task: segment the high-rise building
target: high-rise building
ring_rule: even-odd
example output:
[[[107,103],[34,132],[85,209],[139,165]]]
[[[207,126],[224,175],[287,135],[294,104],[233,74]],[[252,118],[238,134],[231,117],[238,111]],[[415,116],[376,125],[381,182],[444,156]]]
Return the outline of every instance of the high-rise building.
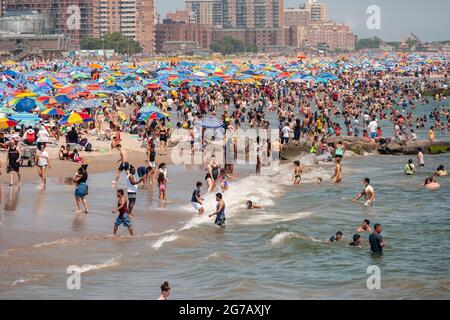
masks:
[[[168,12],[166,15],[166,19],[177,23],[181,22],[184,23],[197,23],[196,16],[193,11],[185,10],[177,10],[173,12]]]
[[[222,0],[223,18],[223,28],[253,29],[262,28],[284,28],[284,0]]]
[[[45,33],[64,34],[70,37],[70,47],[75,47],[79,46],[80,40],[87,36],[92,37],[98,35],[99,0],[0,0],[0,15],[3,16],[6,11],[36,11],[47,16],[49,28]]]
[[[317,0],[308,0],[306,4],[302,5],[300,8],[310,10],[311,14],[311,19],[312,21],[316,21],[323,22],[328,21],[328,5],[325,3],[317,3]]]
[[[285,27],[296,26],[306,26],[310,24],[311,22],[311,12],[309,9],[291,8],[287,8],[285,11]]]
[[[152,53],[154,50],[154,27],[155,15],[154,0],[97,0],[100,4],[100,21],[99,36],[101,37],[109,33],[118,32],[140,43],[144,53]]]
[[[196,23],[203,24],[207,24],[217,26],[222,26],[222,0],[186,0],[186,10],[194,13],[196,21]]]
[[[178,23],[167,19],[161,24],[157,24],[155,28],[155,48],[157,53],[166,51],[165,48],[169,48],[168,43],[172,44],[176,43],[181,44],[192,43],[195,49],[209,50],[212,40],[212,34],[213,30],[211,24],[200,24]]]

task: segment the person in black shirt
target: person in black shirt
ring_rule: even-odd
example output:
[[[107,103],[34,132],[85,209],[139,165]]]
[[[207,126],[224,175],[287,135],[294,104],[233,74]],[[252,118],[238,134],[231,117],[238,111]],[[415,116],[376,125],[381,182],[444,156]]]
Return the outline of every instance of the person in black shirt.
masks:
[[[19,162],[20,157],[20,153],[17,149],[17,145],[14,143],[10,143],[9,146],[7,157],[6,169],[9,174],[10,178],[10,182],[9,185],[12,186],[13,184],[13,172],[16,172],[18,177],[18,185],[20,186],[21,181],[21,177],[19,171],[20,167]]]
[[[193,191],[191,199],[191,203],[195,210],[196,210],[200,213],[198,214],[201,215],[204,213],[203,200],[204,200],[201,196],[201,192],[202,182],[197,182],[196,185],[196,189]]]
[[[354,246],[358,247],[362,245],[362,240],[360,235],[358,234],[354,234],[353,237],[353,241],[348,245],[353,246]]]
[[[375,224],[374,227],[374,231],[369,237],[369,241],[371,249],[372,254],[382,255],[382,251],[385,244],[381,236],[382,228],[381,224]]]
[[[329,242],[331,243],[335,241],[340,241],[342,239],[343,235],[344,234],[340,231],[337,231],[335,235],[330,237]]]

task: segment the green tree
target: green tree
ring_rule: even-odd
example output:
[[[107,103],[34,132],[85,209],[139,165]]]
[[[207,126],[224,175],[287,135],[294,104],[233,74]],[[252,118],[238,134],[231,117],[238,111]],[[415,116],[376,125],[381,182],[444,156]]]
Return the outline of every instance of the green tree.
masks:
[[[220,40],[211,43],[210,48],[213,52],[218,52],[224,55],[226,55],[247,52],[257,52],[259,48],[255,45],[247,45],[237,39],[230,37],[225,37]]]
[[[142,47],[136,41],[125,36],[120,33],[113,33],[105,35],[104,39],[98,38],[94,38],[86,37],[82,39],[81,44],[81,49],[84,50],[101,50],[99,49],[113,50],[117,53],[122,54],[127,54],[125,53],[133,54],[142,52]]]
[[[356,49],[375,49],[380,47],[380,46],[383,42],[384,41],[377,37],[371,37],[373,38],[368,38],[358,39],[356,46]]]

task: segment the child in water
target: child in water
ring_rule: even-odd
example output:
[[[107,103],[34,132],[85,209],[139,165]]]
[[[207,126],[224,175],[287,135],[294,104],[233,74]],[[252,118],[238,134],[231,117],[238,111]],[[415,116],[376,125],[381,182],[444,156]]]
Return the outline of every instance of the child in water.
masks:
[[[300,161],[296,160],[297,161],[294,161],[295,168],[294,169],[294,175],[292,181],[293,184],[296,185],[300,184],[301,180],[301,175],[303,171],[303,167],[301,165]]]
[[[237,178],[226,173],[225,169],[222,169],[221,168],[219,177],[218,177],[221,182],[221,191],[223,192],[228,191],[228,185],[229,187],[228,181],[229,177],[231,179],[237,179]]]
[[[166,180],[165,176],[163,172],[160,172],[158,176],[158,180],[159,196],[159,200],[165,201],[167,200],[166,193]]]
[[[262,207],[258,205],[254,204],[253,203],[251,200],[247,200],[246,203],[246,207],[248,210],[255,209],[262,209]]]

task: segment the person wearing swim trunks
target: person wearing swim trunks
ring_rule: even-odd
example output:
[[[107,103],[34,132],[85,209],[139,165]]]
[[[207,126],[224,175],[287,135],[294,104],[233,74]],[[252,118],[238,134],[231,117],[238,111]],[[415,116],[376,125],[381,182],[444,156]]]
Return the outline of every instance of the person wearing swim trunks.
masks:
[[[118,168],[116,178],[114,182],[113,180],[113,184],[117,184],[119,180],[121,172],[123,171],[127,171],[129,170],[129,166],[127,154],[125,150],[123,150],[121,144],[118,144],[116,147],[119,152],[120,152],[120,159],[116,162],[121,164],[119,166]]]
[[[216,199],[217,203],[216,210],[215,212],[209,215],[209,217],[216,215],[215,224],[223,228],[225,228],[225,219],[226,221],[225,214],[225,203],[222,198],[223,198],[222,194],[221,193],[217,193],[216,195]]]
[[[196,189],[193,191],[191,199],[191,203],[195,210],[198,211],[199,215],[202,215],[204,212],[204,207],[202,206],[203,204],[204,198],[201,197],[201,192],[202,182],[197,182],[196,185]]]
[[[293,184],[296,185],[300,184],[301,180],[301,175],[303,171],[303,169],[301,165],[300,161],[296,160],[297,161],[294,161],[295,168],[294,169],[294,175],[292,181]]]
[[[127,227],[130,235],[133,236],[133,231],[131,223],[128,216],[128,211],[127,200],[125,196],[124,195],[124,190],[120,188],[117,192],[118,203],[117,208],[116,208],[111,212],[114,213],[119,212],[119,214],[115,221],[114,225],[113,234],[116,235],[118,227],[122,224],[126,227]]]
[[[142,178],[142,184],[143,182],[144,186],[147,181],[149,172],[151,169],[151,167],[141,166],[137,168],[137,173],[139,178]]]
[[[136,181],[135,175],[136,171],[134,167],[130,165],[130,169],[131,170],[127,171],[127,184],[128,206],[128,212],[131,217],[133,217],[134,216],[132,212],[136,201],[137,193],[137,185],[143,181],[143,177]]]
[[[419,166],[421,167],[425,166],[424,159],[424,154],[422,153],[422,149],[420,148],[417,149],[418,153],[417,155]]]
[[[356,196],[352,201],[355,202],[364,196],[366,201],[365,200],[364,206],[373,206],[373,204],[375,197],[375,192],[373,188],[370,184],[370,179],[365,177],[363,181],[364,187],[363,191]]]

